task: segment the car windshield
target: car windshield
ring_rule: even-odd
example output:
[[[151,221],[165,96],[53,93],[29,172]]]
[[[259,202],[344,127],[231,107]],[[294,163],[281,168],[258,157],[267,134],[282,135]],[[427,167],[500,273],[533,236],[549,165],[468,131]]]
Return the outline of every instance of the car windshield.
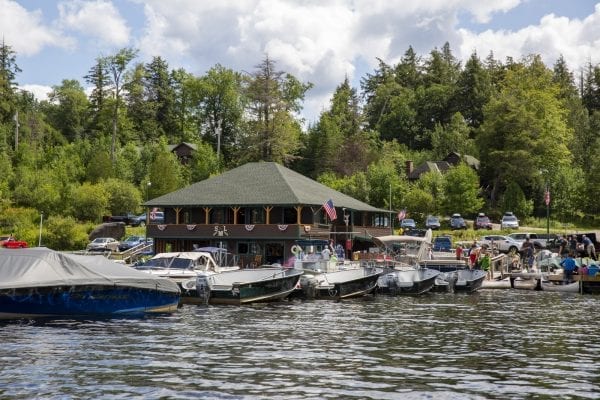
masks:
[[[516,217],[514,216],[504,216],[504,221],[516,221]]]

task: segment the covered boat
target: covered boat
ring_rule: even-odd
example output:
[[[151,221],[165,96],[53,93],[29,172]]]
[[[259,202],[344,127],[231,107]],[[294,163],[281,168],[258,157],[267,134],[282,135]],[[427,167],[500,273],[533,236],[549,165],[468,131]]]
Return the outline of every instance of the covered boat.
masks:
[[[95,316],[129,315],[176,311],[180,298],[180,291],[176,284],[166,279],[151,276],[114,262],[102,256],[90,256],[67,254],[44,248],[33,248],[14,250],[0,250],[0,318],[24,318],[68,316],[72,317]]]

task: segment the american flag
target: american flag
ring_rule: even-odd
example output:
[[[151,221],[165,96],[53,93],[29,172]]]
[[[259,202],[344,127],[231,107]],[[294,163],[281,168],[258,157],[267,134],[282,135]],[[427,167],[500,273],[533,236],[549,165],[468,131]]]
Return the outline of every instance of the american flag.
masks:
[[[400,211],[399,211],[397,215],[397,217],[399,221],[403,220],[406,216],[406,210],[404,209]]]
[[[332,221],[337,219],[337,214],[332,200],[330,199],[324,203],[323,206],[327,214]]]

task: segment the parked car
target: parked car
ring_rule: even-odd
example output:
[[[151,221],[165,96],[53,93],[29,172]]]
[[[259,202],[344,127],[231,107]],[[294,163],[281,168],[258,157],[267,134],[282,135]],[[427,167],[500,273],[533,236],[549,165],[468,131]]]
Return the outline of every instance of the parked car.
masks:
[[[511,212],[506,212],[503,216],[501,220],[501,229],[518,229],[519,227],[519,222],[516,216]]]
[[[157,211],[153,210],[149,213],[150,221],[149,223],[156,224],[164,224],[164,212],[162,211]]]
[[[27,242],[19,240],[17,240],[11,235],[9,236],[0,236],[0,246],[6,248],[10,248],[14,249],[19,248],[27,248],[28,246]]]
[[[478,241],[478,245],[486,245],[493,250],[494,248],[501,252],[507,253],[512,252],[517,253],[520,249],[521,243],[513,239],[508,236],[500,235],[486,235],[481,237]]]
[[[555,234],[546,234],[530,232],[519,232],[513,233],[506,235],[521,243],[523,243],[528,237],[533,244],[535,249],[547,248],[549,241],[556,239],[557,235]]]
[[[128,236],[126,239],[121,242],[120,242],[118,247],[119,251],[125,251],[140,245],[146,242],[146,240],[143,236],[139,236],[131,235],[133,236]]]
[[[143,213],[134,217],[130,220],[130,223],[132,227],[141,226],[145,226],[147,222],[147,213]]]
[[[449,252],[451,251],[451,247],[452,245],[450,236],[446,235],[442,235],[434,238],[433,245],[433,251],[442,251]]]
[[[450,221],[450,226],[452,230],[463,229],[467,229],[467,226],[465,221],[463,217],[458,213],[456,213],[451,216]]]
[[[400,225],[403,230],[408,229],[412,229],[416,228],[416,224],[414,220],[415,219],[411,219],[407,218],[402,220]]]
[[[435,230],[440,229],[441,226],[439,217],[429,215],[426,219],[425,226],[428,230],[429,229]]]
[[[475,230],[482,229],[492,230],[492,223],[489,218],[489,217],[484,214],[485,213],[479,213],[475,220],[474,227]]]
[[[89,251],[118,251],[119,243],[116,239],[108,237],[101,237],[95,239],[87,245],[86,250]]]

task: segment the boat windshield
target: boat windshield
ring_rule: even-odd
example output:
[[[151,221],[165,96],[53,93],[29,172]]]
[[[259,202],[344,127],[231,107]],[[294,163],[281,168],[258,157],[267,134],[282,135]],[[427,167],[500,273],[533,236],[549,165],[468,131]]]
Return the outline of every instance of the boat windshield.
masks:
[[[194,264],[194,260],[190,259],[174,257],[164,257],[160,258],[151,258],[138,268],[143,269],[154,269],[161,268],[168,269],[166,268],[177,269],[189,269],[193,268]]]

